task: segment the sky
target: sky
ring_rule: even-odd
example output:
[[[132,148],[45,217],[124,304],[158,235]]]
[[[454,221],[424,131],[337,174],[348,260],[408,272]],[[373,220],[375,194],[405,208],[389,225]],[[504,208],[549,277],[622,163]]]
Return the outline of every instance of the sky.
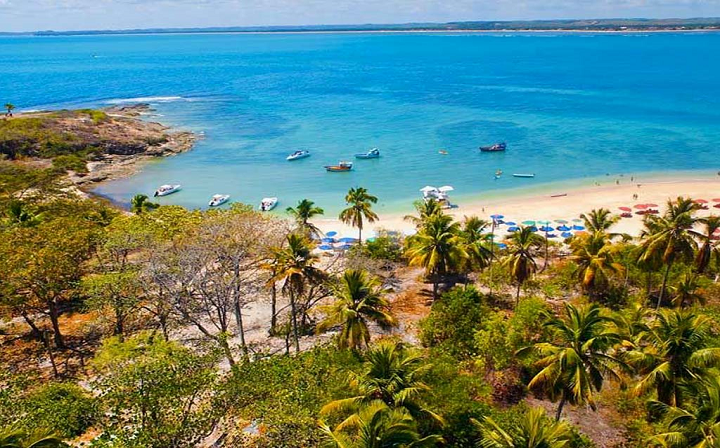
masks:
[[[720,0],[0,0],[0,31],[71,30],[235,26],[343,24],[427,22],[582,18],[614,18],[629,17],[662,18],[720,17]]]

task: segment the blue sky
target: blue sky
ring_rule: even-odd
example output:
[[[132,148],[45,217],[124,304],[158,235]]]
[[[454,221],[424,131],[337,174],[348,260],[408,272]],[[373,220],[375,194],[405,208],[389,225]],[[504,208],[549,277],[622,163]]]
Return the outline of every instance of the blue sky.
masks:
[[[269,25],[332,24],[438,22],[466,20],[546,19],[553,18],[680,17],[720,16],[720,0],[0,0],[0,31],[103,29]]]

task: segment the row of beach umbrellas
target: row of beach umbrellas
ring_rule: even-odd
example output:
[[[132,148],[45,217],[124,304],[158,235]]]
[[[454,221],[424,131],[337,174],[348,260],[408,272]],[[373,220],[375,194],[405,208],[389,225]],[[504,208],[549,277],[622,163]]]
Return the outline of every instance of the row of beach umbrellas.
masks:
[[[571,231],[584,231],[585,227],[579,224],[584,220],[577,218],[570,220],[558,219],[553,221],[547,220],[526,220],[519,223],[525,227],[529,227],[534,231],[544,232],[550,238],[555,238],[558,236],[549,232],[560,231],[563,238],[568,238],[574,235]],[[511,221],[504,221],[504,215],[496,214],[490,216],[496,225],[503,224],[507,226],[506,230],[509,232],[515,232],[520,230],[518,223]]]

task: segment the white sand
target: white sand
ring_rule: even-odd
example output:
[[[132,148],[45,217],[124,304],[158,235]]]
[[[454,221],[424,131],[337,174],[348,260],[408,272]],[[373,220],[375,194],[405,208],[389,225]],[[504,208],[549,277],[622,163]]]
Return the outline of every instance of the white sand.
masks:
[[[637,184],[611,185],[581,188],[567,192],[567,197],[552,197],[548,194],[518,196],[489,200],[485,202],[459,203],[457,208],[447,211],[459,220],[466,216],[476,216],[487,219],[493,214],[503,214],[506,221],[542,220],[569,219],[577,218],[581,214],[596,208],[608,208],[614,213],[622,213],[617,207],[624,206],[632,207],[636,204],[651,203],[658,204],[660,212],[664,210],[667,200],[682,196],[711,201],[714,198],[720,198],[720,178],[716,176],[700,175],[695,179],[681,178],[671,179],[667,178],[650,180],[643,179],[639,188]],[[362,237],[371,236],[374,230],[383,229],[409,232],[413,231],[413,224],[403,220],[403,214],[382,214],[378,222],[367,225]],[[326,232],[332,230],[338,231],[340,235],[357,237],[358,231],[334,219],[319,219],[314,222],[320,229]],[[634,214],[632,218],[625,218],[615,227],[615,231],[638,235],[642,227],[642,217]],[[710,202],[708,211],[701,211],[699,215],[720,214],[720,209],[712,207],[716,203]],[[634,193],[638,195],[637,201],[633,197]]]

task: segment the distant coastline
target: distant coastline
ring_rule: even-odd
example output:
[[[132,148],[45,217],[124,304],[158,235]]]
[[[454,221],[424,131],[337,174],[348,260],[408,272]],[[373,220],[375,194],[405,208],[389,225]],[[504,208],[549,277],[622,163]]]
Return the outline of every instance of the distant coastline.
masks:
[[[159,28],[112,30],[35,31],[14,33],[10,32],[0,33],[0,36],[38,36],[42,37],[63,36],[163,34],[253,34],[298,33],[417,33],[456,32],[463,33],[478,32],[482,33],[495,32],[595,32],[617,33],[640,32],[675,32],[720,31],[720,18],[711,17],[706,18],[672,19],[606,19],[560,20],[506,21],[475,21],[435,23],[320,25],[296,26],[258,26],[236,27],[186,28]]]

